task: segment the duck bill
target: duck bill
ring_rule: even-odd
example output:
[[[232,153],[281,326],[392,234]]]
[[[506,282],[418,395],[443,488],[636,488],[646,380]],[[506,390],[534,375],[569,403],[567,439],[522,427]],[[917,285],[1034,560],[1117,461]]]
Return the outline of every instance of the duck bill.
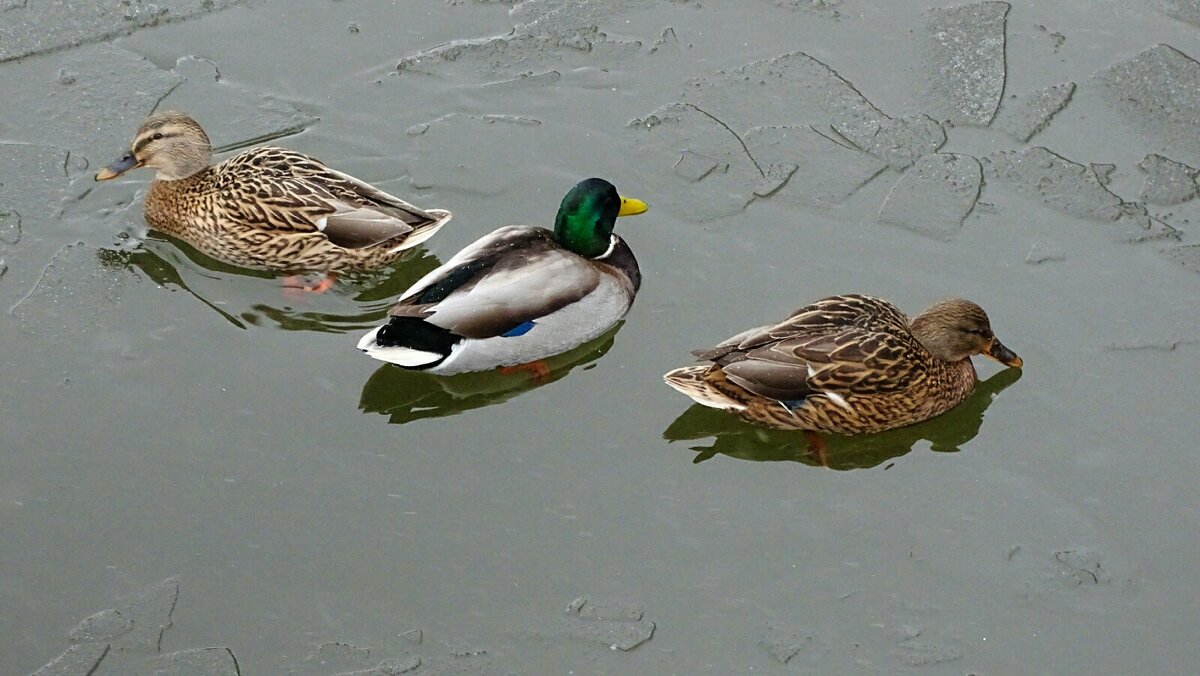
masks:
[[[125,173],[130,170],[143,166],[143,163],[134,156],[131,151],[101,170],[95,175],[95,181],[104,181],[113,179]]]
[[[1023,360],[1016,354],[1005,346],[997,339],[993,338],[987,349],[982,353],[987,356],[1007,366],[1020,369],[1023,365]]]
[[[643,213],[648,210],[648,205],[643,201],[633,198],[621,197],[621,206],[617,216],[626,216],[637,215]]]

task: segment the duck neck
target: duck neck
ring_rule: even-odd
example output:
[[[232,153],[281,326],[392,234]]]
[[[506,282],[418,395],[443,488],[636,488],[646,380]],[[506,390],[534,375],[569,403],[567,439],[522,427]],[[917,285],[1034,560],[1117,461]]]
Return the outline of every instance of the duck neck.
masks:
[[[596,224],[594,215],[585,213],[564,214],[560,213],[556,221],[554,230],[555,238],[558,242],[571,251],[587,258],[601,258],[610,252],[615,241],[611,234],[611,228],[606,232]]]

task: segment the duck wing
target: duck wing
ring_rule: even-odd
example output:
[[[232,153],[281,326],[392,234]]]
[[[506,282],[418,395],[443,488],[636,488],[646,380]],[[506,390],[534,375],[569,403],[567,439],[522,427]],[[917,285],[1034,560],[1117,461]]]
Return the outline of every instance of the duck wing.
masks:
[[[443,210],[423,210],[352,176],[330,168],[314,158],[287,149],[267,147],[251,150],[227,161],[227,175],[242,177],[230,190],[246,199],[234,200],[231,206],[243,220],[268,229],[304,232],[321,231],[335,245],[353,249],[369,247],[402,237],[420,240],[408,242],[410,247],[429,237],[450,219],[451,214]]]
[[[784,401],[799,400],[816,393],[859,394],[895,392],[906,389],[916,380],[924,377],[925,351],[908,330],[908,318],[887,301],[866,296],[845,295],[826,298],[799,309],[782,322],[743,332],[710,349],[696,352],[697,356],[720,365],[729,380],[758,395]]]
[[[601,281],[601,272],[590,262],[557,244],[549,230],[531,226],[508,226],[499,229],[470,245],[408,289],[388,314],[394,317],[417,317],[462,337],[478,339],[504,335],[581,299],[596,290]]]

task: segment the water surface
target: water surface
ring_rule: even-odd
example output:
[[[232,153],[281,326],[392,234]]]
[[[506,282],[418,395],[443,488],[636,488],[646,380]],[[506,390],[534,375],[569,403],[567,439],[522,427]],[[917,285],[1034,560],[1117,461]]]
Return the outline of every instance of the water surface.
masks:
[[[1185,2],[923,3],[742,1],[268,2],[156,3],[177,10],[162,24],[136,13],[70,24],[75,36],[17,48],[36,53],[0,64],[0,88],[14,94],[0,123],[0,345],[0,538],[0,673],[31,673],[76,644],[72,673],[150,671],[229,673],[232,653],[242,673],[328,674],[421,662],[415,673],[1062,673],[1184,673],[1200,660],[1192,571],[1200,565],[1195,406],[1200,325],[1195,228],[1200,212],[1182,179],[1200,160],[1190,119],[1200,83],[1195,18]],[[882,294],[912,313],[949,294],[976,299],[1027,367],[1018,375],[981,362],[982,390],[960,410],[907,431],[833,444],[828,468],[808,457],[803,437],[766,431],[696,408],[660,382],[661,373],[688,362],[690,351],[839,291]],[[156,105],[187,108],[222,146],[268,137],[456,218],[435,238],[391,271],[343,281],[325,296],[285,296],[274,279],[221,265],[174,241],[145,233],[140,200],[149,175],[94,186],[90,173],[122,151],[138,121]],[[644,288],[621,329],[565,357],[542,385],[492,374],[441,380],[381,366],[353,349],[358,331],[382,317],[390,297],[487,230],[509,223],[549,224],[564,191],[589,175],[603,176],[653,209],[617,225],[643,264]],[[53,32],[67,20],[39,3],[14,4],[0,23]]]

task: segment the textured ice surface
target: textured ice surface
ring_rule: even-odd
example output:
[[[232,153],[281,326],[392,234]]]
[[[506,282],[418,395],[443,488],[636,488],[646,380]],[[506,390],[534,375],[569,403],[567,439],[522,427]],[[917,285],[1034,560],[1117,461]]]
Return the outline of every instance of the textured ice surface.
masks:
[[[935,152],[947,141],[945,131],[941,125],[927,115],[916,115],[888,120],[862,148],[866,151],[885,161],[893,169],[901,171],[913,165],[919,157]]]
[[[133,621],[119,610],[109,609],[97,613],[86,618],[69,633],[70,639],[74,642],[91,642],[111,639],[127,633],[133,629]]]
[[[632,605],[595,603],[585,598],[577,598],[567,606],[563,625],[564,634],[576,639],[599,644],[623,651],[630,651],[650,640],[655,630],[655,623],[645,619],[640,608]]]
[[[221,79],[217,64],[199,57],[182,57],[171,71],[185,81],[171,91],[158,106],[159,110],[180,110],[189,113],[205,127],[215,147],[230,146],[242,147],[300,132],[315,122],[316,118],[299,110],[288,103],[269,98]]]
[[[795,167],[789,178],[779,191],[777,197],[800,204],[825,205],[841,202],[885,168],[886,164],[876,157],[856,149],[842,145],[806,126],[766,126],[751,128],[745,135],[745,144],[758,163],[770,174],[771,167],[782,166]]]
[[[172,577],[144,589],[133,596],[127,604],[118,609],[132,624],[131,631],[121,636],[120,642],[116,645],[137,647],[149,650],[156,650],[160,649],[163,632],[172,625],[172,614],[179,595],[179,579]]]
[[[823,132],[835,131],[856,146],[879,157],[896,169],[905,169],[919,156],[937,150],[945,141],[945,133],[937,122],[924,115],[893,119],[874,106],[850,83],[825,64],[802,52],[793,52],[687,80],[681,99],[696,105],[740,133],[754,126],[784,126],[807,125]]]
[[[539,150],[542,146],[540,122],[530,118],[495,115],[473,115],[452,113],[408,129],[419,159],[411,169],[412,184],[419,189],[431,188],[450,189],[477,194],[496,195],[516,185],[521,179],[519,175],[506,169],[517,163],[535,167]],[[456,153],[446,154],[443,148],[486,148],[490,151],[468,162]]]
[[[884,222],[897,225],[938,238],[947,239],[957,232],[966,216],[973,210],[982,185],[982,173],[979,161],[969,155],[940,153],[922,157],[900,180],[891,190],[880,209],[879,219]]]
[[[38,145],[0,143],[0,212],[16,214],[10,218],[0,218],[0,240],[12,244],[19,240],[21,231],[16,222],[30,227],[57,215],[68,183],[68,172],[72,170],[67,151],[57,147]]]
[[[25,331],[38,335],[51,342],[69,341],[78,336],[96,331],[112,320],[112,309],[119,300],[126,278],[119,269],[105,266],[97,250],[81,243],[75,243],[60,248],[45,267],[33,288],[13,306],[10,312]]]
[[[1200,273],[1200,244],[1192,244],[1188,245],[1177,246],[1167,249],[1163,252],[1167,258],[1179,264],[1189,271],[1193,272]]]
[[[868,146],[890,119],[872,104],[855,88],[825,64],[802,52],[794,52],[753,62],[737,68],[690,79],[685,84],[682,101],[695,104],[734,129],[745,130],[757,125],[811,125],[819,129],[834,128],[849,140],[862,147]]]
[[[371,664],[370,650],[344,642],[327,642],[316,646],[312,653],[305,657],[303,661],[283,672],[292,676],[312,676],[350,672],[370,668]]]
[[[0,24],[0,63],[29,55],[102,40],[130,32],[140,27],[196,16],[236,4],[240,0],[124,0],[120,2],[102,2],[70,0],[11,0],[0,4],[3,15]]]
[[[584,57],[588,64],[625,57],[640,51],[640,43],[614,40],[594,27],[584,27],[566,34],[541,34],[515,33],[498,36],[453,41],[403,58],[398,63],[396,69],[399,73],[472,72],[476,75],[486,77],[506,76],[516,77],[528,72],[564,66],[564,60],[575,56]]]
[[[994,122],[994,126],[1021,142],[1026,142],[1048,125],[1053,117],[1067,105],[1076,88],[1075,84],[1071,82],[1050,86],[1032,93],[1024,95],[1010,94],[1004,101]]]
[[[892,655],[905,666],[912,667],[920,667],[954,661],[963,658],[962,651],[952,646],[940,645],[917,639],[910,639],[901,642]]]
[[[981,160],[987,180],[1009,185],[1021,194],[1040,201],[1049,206],[1073,215],[1105,221],[1114,221],[1127,213],[1119,197],[1107,190],[1090,168],[1066,159],[1041,146],[1021,151],[1003,151],[990,154]]]
[[[640,53],[642,46],[639,41],[610,36],[604,29],[616,15],[641,8],[647,3],[636,0],[613,0],[602,2],[587,0],[528,0],[517,4],[509,13],[515,25],[512,31],[502,35],[461,39],[407,56],[399,61],[396,71],[461,75],[468,72],[485,77],[518,77],[533,71],[569,68],[572,60],[593,68],[606,63],[617,64],[624,59]]]
[[[752,159],[740,137],[720,121],[693,105],[675,103],[661,107],[649,115],[630,123],[629,130],[634,152],[644,157],[637,164],[660,179],[672,181],[671,189],[661,191],[662,197],[654,199],[690,218],[707,220],[738,212],[754,199],[754,190],[766,174]]]
[[[139,591],[118,608],[101,611],[83,620],[69,634],[71,641],[78,644],[37,671],[38,675],[103,676],[129,675],[180,676],[195,674],[202,676],[237,675],[236,661],[225,648],[207,648],[160,655],[163,632],[172,625],[172,616],[179,593],[178,579],[173,577]]]
[[[91,676],[96,673],[96,669],[111,648],[107,643],[93,643],[73,646],[61,655],[34,672],[31,676]]]
[[[109,44],[97,44],[35,60],[0,65],[0,90],[12,92],[10,99],[35,115],[9,117],[12,134],[24,140],[65,148],[88,156],[93,165],[107,163],[125,150],[137,126],[152,110],[175,108],[192,114],[209,130],[215,144],[244,143],[300,131],[315,119],[290,105],[220,80],[216,64],[193,56],[180,59],[174,70],[163,70],[140,55]],[[0,169],[9,160],[0,155]]]
[[[569,36],[580,28],[605,28],[610,20],[623,13],[644,8],[648,3],[644,0],[527,0],[515,6],[510,15],[516,25],[516,32],[537,35],[548,35]],[[685,0],[677,4],[684,4],[689,0]]]
[[[768,623],[763,637],[757,642],[760,646],[764,647],[772,658],[783,664],[787,663],[812,643],[814,637],[811,633],[794,627],[784,626],[774,623]]]
[[[241,676],[234,654],[226,647],[207,647],[185,650],[133,660],[111,657],[103,661],[93,676]]]
[[[987,126],[995,115],[1004,89],[1006,76],[1005,43],[1006,16],[1010,8],[1009,3],[993,1],[932,10],[927,13],[926,64],[929,73],[927,109],[935,118],[956,123]]]
[[[1156,154],[1149,154],[1138,165],[1146,174],[1146,179],[1140,194],[1141,199],[1152,204],[1173,205],[1188,201],[1196,196],[1198,189],[1196,179],[1199,172],[1194,168],[1187,165]]]
[[[806,11],[815,14],[832,18],[839,18],[841,15],[840,7],[844,4],[844,0],[762,0],[782,8]]]
[[[103,163],[113,159],[122,151],[116,140],[121,138],[126,146],[134,130],[160,99],[183,81],[178,75],[161,69],[143,57],[110,44],[98,44],[78,48],[57,56],[0,65],[0,91],[8,92],[8,104],[37,114],[10,119],[14,134],[23,140],[81,151],[94,159],[97,153],[103,154]],[[61,68],[72,75],[64,81],[54,73]]]
[[[1200,165],[1200,88],[1200,64],[1188,55],[1164,43],[1142,52],[1130,60],[1117,64],[1099,74],[1110,104],[1121,113],[1125,120],[1153,140],[1155,145],[1170,148],[1171,152],[1194,166]]]
[[[1152,4],[1165,13],[1175,18],[1195,25],[1200,26],[1200,0],[1150,0]]]

